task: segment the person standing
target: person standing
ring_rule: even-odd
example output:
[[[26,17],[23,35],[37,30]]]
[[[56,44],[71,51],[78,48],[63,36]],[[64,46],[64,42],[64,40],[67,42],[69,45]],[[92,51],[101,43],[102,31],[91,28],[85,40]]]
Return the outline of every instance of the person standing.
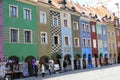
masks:
[[[64,72],[66,72],[66,70],[67,64],[65,60],[64,60],[63,64]]]
[[[37,77],[38,70],[38,66],[36,65],[34,66],[35,70],[35,76]]]
[[[42,62],[41,67],[41,71],[42,77],[45,77],[45,66]]]

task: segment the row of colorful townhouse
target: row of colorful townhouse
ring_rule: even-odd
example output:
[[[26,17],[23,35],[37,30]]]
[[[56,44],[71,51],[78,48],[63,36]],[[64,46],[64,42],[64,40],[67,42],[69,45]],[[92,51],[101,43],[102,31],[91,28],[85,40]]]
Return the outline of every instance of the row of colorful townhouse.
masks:
[[[117,58],[120,54],[120,26],[116,25],[115,26],[115,22],[118,23],[117,20],[114,22],[107,18],[104,17],[104,22],[99,21],[95,18],[90,17],[87,16],[83,13],[80,14],[79,12],[72,10],[66,7],[65,6],[66,3],[62,2],[62,7],[58,8],[54,2],[45,3],[40,1],[36,2],[29,0],[0,0],[0,57],[1,61],[9,59],[14,59],[17,61],[25,61],[29,63],[29,66],[31,66],[33,58],[34,59],[38,60],[42,63],[48,63],[49,59],[53,59],[55,64],[60,64],[58,65],[63,66],[63,61],[66,60],[67,64],[67,69],[70,70],[82,68],[86,68],[88,64],[94,67],[96,67],[103,64],[111,63],[117,63],[118,58]],[[63,69],[63,67],[60,68]]]

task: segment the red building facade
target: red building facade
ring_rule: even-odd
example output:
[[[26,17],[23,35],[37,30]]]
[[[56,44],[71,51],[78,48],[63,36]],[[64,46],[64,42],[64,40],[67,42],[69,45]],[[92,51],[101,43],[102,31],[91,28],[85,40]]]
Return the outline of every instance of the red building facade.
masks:
[[[97,66],[97,62],[98,54],[98,47],[97,40],[96,27],[96,21],[92,21],[94,20],[90,21],[91,34],[91,38],[92,50],[92,56],[94,57],[95,61],[95,66]]]

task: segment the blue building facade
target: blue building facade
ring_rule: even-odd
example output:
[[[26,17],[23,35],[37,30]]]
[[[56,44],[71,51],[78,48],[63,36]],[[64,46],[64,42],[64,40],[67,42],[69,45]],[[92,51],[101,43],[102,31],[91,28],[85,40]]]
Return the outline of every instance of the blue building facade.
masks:
[[[91,30],[90,30],[90,24],[88,19],[84,17],[84,18],[82,17],[80,18],[80,43],[81,43],[81,53],[82,53],[83,63],[86,63],[86,64],[83,64],[83,68],[86,68],[87,66],[86,66],[87,64],[91,64],[92,61],[92,47],[91,47]],[[84,59],[86,62],[84,62]],[[88,62],[88,63],[87,63]]]
[[[103,47],[102,45],[103,49],[103,53],[104,63],[107,64],[108,62],[108,54],[109,56],[108,49],[108,41],[107,34],[106,25],[104,24],[101,25],[102,33],[102,41]]]
[[[66,12],[62,11],[64,12],[61,12],[61,31],[62,45],[61,44],[62,50],[62,59],[67,62],[67,69],[69,70],[74,69],[73,62],[74,57],[73,52],[72,36],[71,20],[71,16],[70,13]]]

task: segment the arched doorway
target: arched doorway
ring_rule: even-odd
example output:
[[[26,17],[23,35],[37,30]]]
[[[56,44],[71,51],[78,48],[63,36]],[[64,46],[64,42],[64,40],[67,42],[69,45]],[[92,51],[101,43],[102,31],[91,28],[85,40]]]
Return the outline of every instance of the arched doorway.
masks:
[[[75,58],[74,61],[74,69],[80,69],[80,54],[77,54],[73,57]]]
[[[99,57],[100,65],[103,65],[102,61],[103,57],[102,53],[100,53]]]
[[[54,54],[50,57],[53,59],[54,63],[54,64],[58,64],[60,69],[58,70],[61,71],[61,66],[60,59],[62,58],[61,54],[57,53],[55,54]]]
[[[13,71],[18,71],[19,69],[19,59],[20,61],[19,57],[15,56],[10,56],[9,58],[8,56],[8,61],[6,65],[6,66],[10,66],[10,70]]]
[[[115,57],[113,57],[113,61],[116,65],[116,54],[112,55]]]
[[[92,66],[92,56],[89,52],[88,57],[88,63],[90,69]]]
[[[29,76],[33,76],[34,74],[33,66],[36,60],[35,57],[31,56],[29,56],[25,58],[25,62],[28,63],[28,70]]]
[[[44,64],[48,63],[50,58],[47,56],[42,56],[39,61],[39,62]]]
[[[97,60],[98,56],[99,55],[95,54],[93,56],[95,59],[95,67],[99,66],[98,65],[98,63]]]
[[[120,52],[118,55],[118,63],[120,63]]]
[[[64,61],[65,59],[67,63],[67,65],[71,65],[71,59],[70,61],[71,55],[70,54],[66,54],[64,57]]]
[[[84,52],[83,57],[83,69],[85,69],[87,65],[86,64],[86,54]]]
[[[109,54],[109,64],[112,64],[112,54]]]
[[[50,69],[49,68],[49,62],[50,58],[47,56],[45,55],[41,57],[39,61],[40,65],[43,64],[44,64],[46,70]]]
[[[108,65],[108,55],[106,54],[104,54],[104,65]]]
[[[18,64],[20,59],[18,58],[20,57],[14,56],[10,56],[8,59],[13,61],[13,63],[17,63]]]

